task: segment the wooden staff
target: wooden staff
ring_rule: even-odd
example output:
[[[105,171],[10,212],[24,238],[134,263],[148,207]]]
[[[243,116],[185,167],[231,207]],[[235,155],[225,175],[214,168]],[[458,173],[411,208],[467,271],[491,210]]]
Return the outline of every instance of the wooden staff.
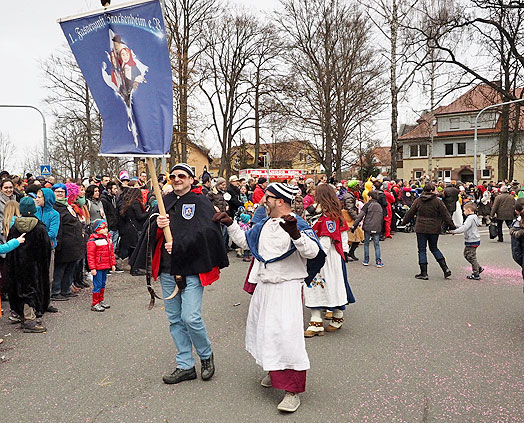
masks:
[[[156,174],[156,171],[152,157],[148,157],[147,161],[149,172],[151,176],[152,184],[155,196],[158,204],[159,212],[161,216],[167,216],[161,190],[158,181]],[[172,234],[169,225],[163,228],[164,235],[166,242],[172,242],[173,240]]]

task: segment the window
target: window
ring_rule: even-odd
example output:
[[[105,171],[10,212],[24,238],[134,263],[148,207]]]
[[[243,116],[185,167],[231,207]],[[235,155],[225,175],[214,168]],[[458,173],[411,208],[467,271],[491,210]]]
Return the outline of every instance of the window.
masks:
[[[482,179],[490,179],[491,177],[491,170],[489,169],[483,169],[482,172]]]
[[[466,153],[466,144],[465,142],[463,143],[457,143],[457,154],[460,155],[465,155]]]
[[[437,177],[438,179],[442,179],[443,175],[443,171],[439,170],[438,172],[437,170]]]
[[[454,151],[452,142],[447,144],[444,144],[445,148],[445,155],[453,155],[453,151]]]
[[[418,145],[410,145],[410,157],[423,157],[427,156],[428,152],[428,148],[427,144],[422,144]]]
[[[414,174],[414,179],[421,179],[423,175],[423,172],[421,171],[415,171]]]
[[[460,118],[450,118],[450,129],[460,129]]]
[[[444,173],[444,178],[447,179],[449,179],[447,178],[451,179],[451,170],[445,170]]]

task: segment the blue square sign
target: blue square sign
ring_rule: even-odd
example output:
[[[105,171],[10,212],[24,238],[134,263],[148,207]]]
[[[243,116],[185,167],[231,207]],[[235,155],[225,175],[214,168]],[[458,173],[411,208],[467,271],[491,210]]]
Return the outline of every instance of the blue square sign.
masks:
[[[50,176],[51,174],[51,166],[49,165],[41,165],[40,168],[40,172],[41,176]]]

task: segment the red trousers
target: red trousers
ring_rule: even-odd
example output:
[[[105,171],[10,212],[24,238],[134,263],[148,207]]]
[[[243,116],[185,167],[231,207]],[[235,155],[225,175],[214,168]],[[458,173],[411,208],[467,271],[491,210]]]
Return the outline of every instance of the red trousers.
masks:
[[[295,393],[300,393],[305,392],[306,380],[306,371],[298,371],[290,369],[285,369],[287,370],[271,371],[269,372],[273,388]]]

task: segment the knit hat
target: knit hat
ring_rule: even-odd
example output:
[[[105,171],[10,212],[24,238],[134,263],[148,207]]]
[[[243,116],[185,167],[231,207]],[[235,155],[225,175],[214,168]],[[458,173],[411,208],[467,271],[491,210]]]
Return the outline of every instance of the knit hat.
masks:
[[[99,230],[108,228],[108,226],[106,220],[102,219],[95,219],[91,224],[91,228],[93,233],[95,233]]]
[[[36,211],[36,206],[33,198],[29,197],[23,197],[20,201],[19,205],[19,209],[22,216],[25,217],[33,217],[35,214],[37,210]]]
[[[65,194],[66,198],[68,194],[66,185],[62,183],[57,183],[53,185],[51,189],[54,191],[59,188],[63,189],[65,192]]]
[[[195,177],[194,173],[192,169],[188,164],[184,163],[179,163],[177,164],[176,164],[171,168],[170,173],[172,173],[176,170],[182,170],[186,172],[189,176],[195,178]]]
[[[266,182],[267,182],[267,178],[263,177],[260,177],[258,180],[258,184],[262,184]]]
[[[359,183],[358,180],[350,180],[347,184],[348,188],[353,188],[357,187]]]
[[[126,180],[130,180],[129,174],[126,170],[122,170],[119,175],[119,180],[121,181]]]
[[[219,185],[225,182],[226,182],[225,178],[221,177],[218,177],[216,180],[216,185]]]
[[[286,202],[290,204],[293,202],[296,196],[300,190],[297,186],[293,186],[288,184],[280,183],[272,183],[268,185],[268,186],[266,191],[271,192],[275,196],[280,199],[282,199]]]

